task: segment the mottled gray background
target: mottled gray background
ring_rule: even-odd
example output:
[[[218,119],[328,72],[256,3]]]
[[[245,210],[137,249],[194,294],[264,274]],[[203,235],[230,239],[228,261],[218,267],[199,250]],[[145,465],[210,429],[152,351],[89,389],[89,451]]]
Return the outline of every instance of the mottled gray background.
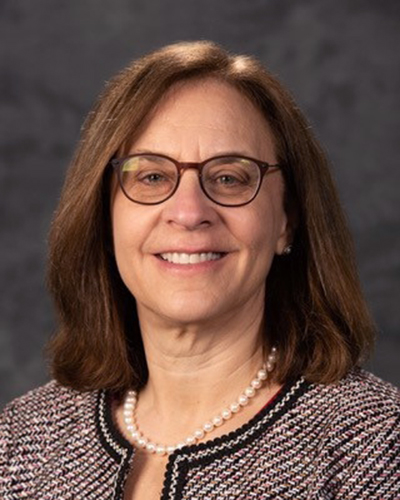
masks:
[[[235,51],[257,55],[291,89],[332,159],[335,175],[354,235],[363,287],[380,331],[380,338],[370,368],[382,377],[399,385],[400,304],[399,299],[400,266],[399,209],[399,92],[400,2],[368,0],[198,0],[79,0],[0,0],[0,52],[1,56],[0,123],[1,166],[0,171],[0,404],[48,380],[42,352],[44,344],[55,328],[50,301],[43,286],[47,230],[58,199],[66,168],[77,140],[81,123],[104,82],[133,58],[166,43],[188,39],[212,39]]]

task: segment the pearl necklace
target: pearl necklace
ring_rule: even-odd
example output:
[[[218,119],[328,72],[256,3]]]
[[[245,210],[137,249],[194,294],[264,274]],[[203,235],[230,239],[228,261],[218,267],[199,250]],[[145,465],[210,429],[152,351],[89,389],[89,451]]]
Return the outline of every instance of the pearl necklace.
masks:
[[[125,426],[130,436],[138,447],[147,451],[161,456],[173,453],[175,450],[187,445],[192,445],[203,439],[205,435],[210,433],[216,428],[221,426],[235,414],[243,408],[262,386],[268,377],[268,373],[273,371],[275,366],[277,349],[273,347],[267,359],[267,361],[257,373],[256,377],[250,382],[250,384],[236,400],[218,414],[208,421],[201,427],[195,430],[192,434],[182,441],[172,446],[161,445],[151,441],[142,434],[139,429],[135,417],[135,410],[137,403],[138,395],[136,391],[132,390],[128,391],[125,398],[123,411]]]

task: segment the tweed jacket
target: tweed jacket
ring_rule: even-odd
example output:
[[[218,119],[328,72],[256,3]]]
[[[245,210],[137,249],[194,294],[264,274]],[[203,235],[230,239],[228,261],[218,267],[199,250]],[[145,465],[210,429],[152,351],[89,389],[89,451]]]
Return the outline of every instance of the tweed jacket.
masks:
[[[228,499],[287,500],[396,500],[400,499],[399,393],[393,386],[362,370],[355,370],[336,385],[312,385],[301,379],[287,383],[280,393],[249,422],[232,433],[201,444],[184,447],[169,456],[161,499],[219,500]],[[8,404],[2,414],[0,424],[0,499],[5,500],[29,499],[42,500],[115,500],[123,498],[124,485],[135,450],[123,437],[115,426],[111,413],[112,393],[105,391],[79,393],[53,381]]]

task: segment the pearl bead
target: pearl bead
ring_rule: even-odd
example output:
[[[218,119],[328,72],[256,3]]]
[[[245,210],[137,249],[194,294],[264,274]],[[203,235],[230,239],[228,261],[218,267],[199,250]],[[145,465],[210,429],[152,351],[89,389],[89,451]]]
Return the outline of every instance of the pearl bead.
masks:
[[[219,416],[215,416],[212,421],[214,425],[214,426],[218,427],[223,424],[223,419],[222,417],[218,415]]]
[[[235,403],[237,402],[230,404],[230,411],[231,409],[232,413],[236,413],[240,410],[240,406],[239,403]]]
[[[147,443],[147,439],[143,437],[141,437],[137,440],[137,444],[140,445],[138,446],[143,448],[146,447]]]
[[[247,405],[248,401],[248,397],[244,394],[243,393],[240,397],[239,395],[238,401],[241,406],[243,406]]]
[[[187,445],[193,445],[196,441],[195,437],[194,436],[191,436],[187,437],[185,441]]]
[[[274,354],[276,354],[278,350],[276,346],[273,346],[271,349],[271,353]]]
[[[127,425],[127,428],[132,434],[135,430],[136,432],[137,427],[136,429],[136,425],[132,424],[128,424],[130,425]]]
[[[246,396],[250,398],[254,397],[255,393],[255,389],[252,387],[250,386],[246,388],[244,392]]]
[[[213,430],[214,426],[212,422],[206,422],[203,427],[203,430],[206,432],[211,432]]]
[[[177,449],[173,446],[167,446],[166,448],[166,452],[169,454],[171,454]]]
[[[204,437],[205,433],[203,429],[197,429],[194,431],[194,435],[197,440],[202,439]]]
[[[262,384],[261,380],[257,379],[255,379],[251,381],[251,386],[256,389],[259,389],[262,385]]]
[[[230,419],[232,415],[232,411],[230,409],[226,408],[227,409],[224,409],[221,413],[223,419],[226,420]]]
[[[149,453],[154,453],[156,450],[156,445],[154,443],[148,442],[146,446],[147,451],[151,452]]]
[[[166,448],[163,446],[157,446],[156,449],[156,454],[160,456],[164,455],[166,452]]]
[[[258,379],[264,381],[262,380],[266,380],[268,375],[267,374],[267,373],[265,369],[262,369],[258,371],[257,375]]]
[[[274,367],[274,364],[268,361],[266,364],[266,370],[269,372],[273,371]]]
[[[185,442],[181,442],[177,444],[176,447],[178,449],[179,449],[183,448],[186,444]]]

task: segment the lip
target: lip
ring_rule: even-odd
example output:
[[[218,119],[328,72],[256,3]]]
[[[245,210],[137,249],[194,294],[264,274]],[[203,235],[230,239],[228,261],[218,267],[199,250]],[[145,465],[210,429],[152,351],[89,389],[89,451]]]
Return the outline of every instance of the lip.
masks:
[[[201,262],[205,262],[211,260],[219,260],[226,254],[213,252],[201,253],[191,253],[193,254],[185,253],[180,253],[172,252],[170,253],[162,253],[160,256],[162,259],[176,264],[184,265],[193,264],[197,264]]]
[[[175,273],[193,273],[214,270],[224,262],[229,252],[223,252],[219,251],[202,249],[201,251],[175,250],[165,251],[155,254],[153,254],[158,264],[162,269]],[[169,253],[185,253],[189,254],[208,253],[210,252],[222,254],[220,258],[201,262],[180,264],[171,262],[162,258],[160,254]]]
[[[192,254],[209,253],[209,252],[213,253],[217,253],[226,254],[230,252],[229,250],[210,246],[206,247],[205,246],[199,247],[189,247],[167,247],[154,253],[154,255],[159,255],[165,253],[183,253]]]

